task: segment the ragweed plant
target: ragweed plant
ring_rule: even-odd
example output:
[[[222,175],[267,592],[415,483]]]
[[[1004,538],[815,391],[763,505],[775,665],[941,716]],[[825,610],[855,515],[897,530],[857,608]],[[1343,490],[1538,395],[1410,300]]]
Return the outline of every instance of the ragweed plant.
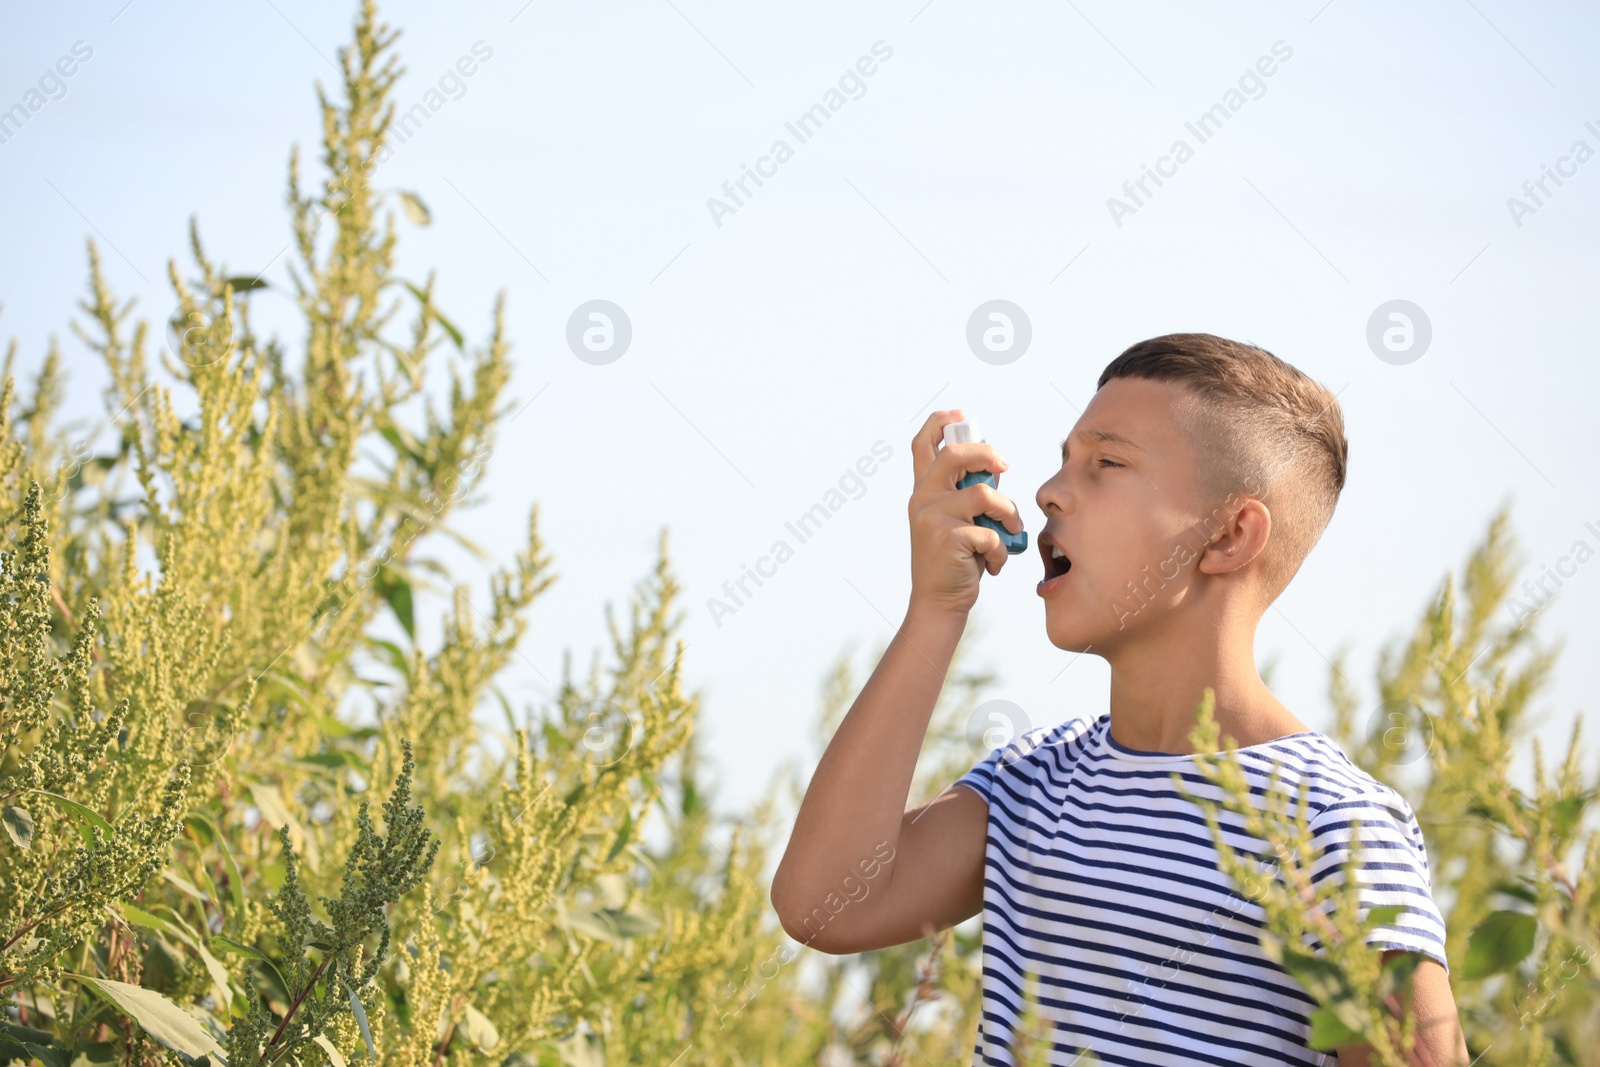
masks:
[[[978,1026],[980,939],[970,928],[845,959],[821,959],[786,939],[767,906],[766,859],[783,826],[774,796],[738,818],[719,814],[693,729],[700,703],[683,685],[685,654],[664,533],[654,567],[585,677],[565,665],[549,708],[514,710],[496,683],[530,633],[528,616],[555,578],[532,507],[521,548],[497,563],[455,528],[494,455],[511,371],[500,295],[475,340],[434,300],[435,282],[396,273],[397,220],[429,224],[419,195],[375,190],[372,178],[389,153],[397,35],[363,2],[333,91],[318,91],[322,138],[314,175],[295,150],[288,162],[288,285],[219,262],[190,227],[191,271],[168,265],[173,303],[141,318],[112,291],[93,243],[77,336],[106,370],[105,419],[95,430],[62,427],[63,357],[53,340],[31,380],[19,386],[14,342],[0,372],[0,917],[0,1057],[54,1064],[210,1062],[448,1067],[491,1061],[509,1067],[638,1063],[729,1067],[968,1062]],[[1507,764],[1550,656],[1503,667],[1524,636],[1488,637],[1500,573],[1481,565],[1467,584],[1468,611],[1442,600],[1403,660],[1379,673],[1386,698],[1415,700],[1434,727],[1418,811],[1428,835],[1470,1042],[1530,1063],[1594,1063],[1594,843],[1578,844],[1593,791],[1573,755],[1528,794],[1507,786]],[[987,675],[962,675],[935,719],[912,799],[929,799],[973,763],[960,727]],[[444,539],[485,565],[486,600],[432,551]],[[292,339],[262,333],[254,305],[278,299],[296,315]],[[1371,970],[1349,965],[1354,1003],[1372,1005]],[[436,641],[421,642],[418,621],[442,604]],[[388,793],[381,828],[369,814],[374,788]],[[1379,775],[1386,748],[1365,744]],[[836,674],[829,699],[853,687]]]
[[[1411,634],[1384,650],[1378,669],[1378,703],[1368,715],[1343,670],[1344,654],[1335,658],[1331,690],[1337,717],[1332,731],[1360,767],[1407,795],[1426,836],[1437,901],[1448,927],[1446,953],[1469,1050],[1485,1064],[1600,1065],[1600,833],[1593,827],[1600,773],[1585,773],[1581,715],[1575,718],[1566,753],[1553,770],[1534,731],[1533,702],[1554,668],[1561,646],[1538,641],[1536,616],[1528,617],[1512,598],[1519,566],[1507,508],[1501,508],[1457,576],[1446,576]],[[1531,754],[1531,770],[1518,785],[1512,762],[1521,753]]]
[[[1306,778],[1291,794],[1274,773],[1259,805],[1252,800],[1253,785],[1213,716],[1214,693],[1206,689],[1189,739],[1196,753],[1195,768],[1218,791],[1216,798],[1191,791],[1177,772],[1172,775],[1177,791],[1201,809],[1217,851],[1218,865],[1242,895],[1262,909],[1264,923],[1260,937],[1261,951],[1295,978],[1315,1000],[1308,1043],[1314,1048],[1330,1051],[1340,1046],[1369,1043],[1379,1065],[1405,1067],[1416,1040],[1416,1017],[1401,1009],[1409,992],[1409,979],[1418,961],[1414,954],[1398,954],[1385,962],[1382,951],[1367,942],[1377,926],[1392,922],[1405,910],[1401,906],[1363,907],[1357,895],[1362,858],[1358,820],[1353,821],[1350,846],[1343,859],[1342,879],[1314,877],[1320,854],[1312,839]],[[1224,810],[1237,816],[1244,833],[1262,846],[1250,853],[1229,842],[1218,813]]]
[[[114,756],[125,746],[126,701],[109,711],[95,708],[88,685],[99,618],[98,603],[90,601],[81,631],[65,655],[58,655],[51,632],[48,532],[42,514],[40,485],[34,482],[11,520],[14,547],[0,552],[0,767],[4,771],[0,809],[11,847],[0,851],[0,879],[19,890],[0,903],[0,987],[60,980],[59,955],[95,929],[103,908],[142,886],[163,864],[167,848],[178,832],[191,769],[179,760],[153,813],[128,810],[112,823],[100,813]],[[11,382],[7,381],[0,406],[9,410]]]
[[[385,806],[387,836],[380,836],[373,827],[365,798],[357,811],[359,835],[346,861],[341,897],[321,900],[332,922],[317,919],[302,888],[287,826],[279,830],[285,865],[285,882],[270,906],[284,929],[280,937],[282,955],[290,961],[285,988],[293,994],[288,1010],[276,1024],[257,999],[250,1002],[250,1013],[229,1031],[228,1060],[233,1063],[282,1063],[320,1036],[328,1021],[350,1009],[371,1039],[359,993],[374,979],[387,954],[390,934],[384,907],[392,905],[423,880],[432,866],[439,844],[423,824],[424,810],[409,803],[412,771],[411,745],[405,742],[405,764],[393,794]],[[380,939],[371,960],[364,960],[367,940],[374,933]],[[314,967],[306,956],[309,948],[317,949],[321,957]]]
[[[366,2],[339,57],[340,91],[320,94],[323,173],[313,179],[289,158],[290,285],[224,267],[190,227],[193,273],[169,266],[175,304],[152,324],[115,296],[89,244],[90,289],[74,331],[107,370],[106,419],[99,430],[74,433],[56,424],[65,385],[53,343],[25,399],[16,393],[14,342],[0,378],[0,514],[10,546],[0,567],[0,791],[11,848],[0,854],[0,986],[10,994],[1,1053],[48,1062],[342,1063],[358,1058],[407,1067],[481,1062],[635,1061],[737,1062],[750,1037],[717,1041],[711,1026],[733,977],[780,945],[768,920],[754,820],[713,819],[690,733],[699,706],[680,684],[684,654],[665,544],[624,625],[611,620],[615,666],[578,681],[564,670],[553,709],[518,716],[495,683],[528,632],[527,612],[554,579],[532,508],[523,549],[501,566],[450,526],[491,461],[510,374],[501,296],[482,344],[473,342],[433,300],[434,284],[395,274],[396,214],[424,226],[430,215],[415,193],[379,194],[370,178],[389,150],[396,39]],[[476,606],[460,575],[427,553],[444,536],[488,566],[488,601]],[[285,298],[300,317],[299,337],[287,342],[257,329],[252,302]],[[431,579],[446,585],[439,640],[418,641]],[[377,784],[391,786],[381,828],[367,814]],[[755,1026],[773,997],[729,1018],[735,1027]],[[647,847],[645,829],[664,820],[667,844]],[[444,376],[444,404],[423,383]]]
[[[1485,540],[1471,552],[1459,578],[1447,575],[1410,638],[1383,650],[1378,671],[1379,704],[1365,717],[1340,655],[1333,664],[1334,736],[1358,766],[1406,796],[1425,834],[1434,899],[1445,921],[1452,987],[1470,1056],[1475,1064],[1595,1065],[1600,1062],[1600,834],[1585,825],[1600,785],[1583,774],[1580,716],[1559,769],[1548,769],[1538,737],[1530,737],[1529,704],[1555,665],[1556,649],[1539,646],[1526,619],[1503,617],[1515,570],[1508,512],[1502,508],[1491,520]],[[1373,927],[1393,919],[1395,908],[1360,909],[1356,896],[1359,841],[1345,859],[1344,876],[1314,883],[1304,795],[1269,790],[1263,811],[1250,804],[1243,771],[1220,740],[1207,695],[1191,739],[1218,797],[1192,797],[1206,813],[1225,871],[1266,912],[1263,946],[1316,1000],[1311,1043],[1324,1050],[1360,1040],[1372,1044],[1378,1063],[1410,1062],[1419,1022],[1405,1009],[1414,953],[1384,958],[1365,938]],[[1243,854],[1221,836],[1216,812],[1236,811],[1264,847],[1258,855]],[[1513,757],[1524,749],[1532,754],[1532,790],[1513,783]]]
[[[1016,1025],[1014,1046],[1011,1050],[1018,1067],[1050,1067],[1059,1038],[1050,1018],[1041,1008],[1039,1002],[1040,981],[1036,972],[1026,970],[1023,981],[1023,1010]],[[1082,1049],[1063,1043],[1065,1048],[1073,1053],[1072,1064],[1089,1067],[1100,1062],[1100,1057],[1091,1049]]]

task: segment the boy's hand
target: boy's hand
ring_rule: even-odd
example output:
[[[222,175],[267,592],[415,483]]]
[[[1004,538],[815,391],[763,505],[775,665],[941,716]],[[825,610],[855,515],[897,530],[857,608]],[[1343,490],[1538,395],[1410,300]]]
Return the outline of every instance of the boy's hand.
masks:
[[[963,614],[970,611],[977,598],[981,573],[998,574],[1009,556],[998,532],[973,524],[973,517],[984,513],[1004,525],[1008,532],[1020,533],[1024,526],[1014,502],[982,482],[958,490],[955,483],[968,472],[986,470],[994,474],[997,487],[1002,473],[1008,466],[991,445],[983,442],[960,443],[941,446],[944,426],[964,418],[960,408],[932,413],[912,442],[915,485],[908,506],[911,533],[912,603],[935,610]]]

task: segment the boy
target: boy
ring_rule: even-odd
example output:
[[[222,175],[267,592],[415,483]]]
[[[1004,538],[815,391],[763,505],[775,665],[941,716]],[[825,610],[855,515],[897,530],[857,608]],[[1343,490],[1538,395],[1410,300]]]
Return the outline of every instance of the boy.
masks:
[[[1202,813],[1175,791],[1171,773],[1202,785],[1187,738],[1204,690],[1211,687],[1221,733],[1235,742],[1260,800],[1275,760],[1282,766],[1279,790],[1308,779],[1318,878],[1339,877],[1354,818],[1361,823],[1363,905],[1404,904],[1408,910],[1369,940],[1386,951],[1421,953],[1413,981],[1419,1065],[1466,1064],[1421,833],[1402,797],[1354,766],[1327,736],[1311,731],[1269,692],[1253,664],[1255,626],[1322,534],[1345,480],[1347,448],[1338,401],[1320,385],[1265,350],[1206,334],[1173,334],[1138,343],[1111,362],[1063,447],[1061,468],[1038,489],[1045,628],[1054,647],[1102,656],[1112,667],[1109,712],[1030,730],[991,753],[931,803],[904,810],[921,742],[983,571],[997,575],[1008,559],[999,535],[970,521],[982,512],[1016,533],[1023,527],[1017,507],[994,487],[953,488],[967,470],[1005,471],[1008,463],[986,442],[938,446],[944,425],[963,417],[958,409],[933,413],[912,441],[915,483],[909,504],[913,588],[903,624],[818,763],[772,886],[771,902],[790,936],[834,955],[904,943],[983,913],[983,1001],[974,1064],[1011,1064],[1025,974],[1036,975],[1050,1063],[1066,1065],[1090,1050],[1106,1064],[1367,1064],[1367,1045],[1321,1054],[1307,1045],[1313,1000],[1258,947],[1263,914],[1221,871]],[[819,906],[860,863],[890,856],[861,895],[837,911]]]

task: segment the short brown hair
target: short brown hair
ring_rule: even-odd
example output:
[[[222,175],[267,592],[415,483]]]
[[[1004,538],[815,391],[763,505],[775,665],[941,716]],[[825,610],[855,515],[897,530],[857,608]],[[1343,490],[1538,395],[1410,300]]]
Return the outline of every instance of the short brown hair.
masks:
[[[1348,452],[1341,410],[1335,396],[1309,376],[1262,348],[1204,333],[1175,333],[1137,342],[1111,361],[1100,376],[1097,388],[1116,378],[1139,378],[1185,385],[1194,400],[1181,408],[1180,420],[1195,449],[1201,472],[1201,491],[1208,501],[1240,489],[1259,497],[1271,496],[1272,534],[1263,556],[1262,585],[1268,604],[1283,591],[1327,526],[1345,482]]]

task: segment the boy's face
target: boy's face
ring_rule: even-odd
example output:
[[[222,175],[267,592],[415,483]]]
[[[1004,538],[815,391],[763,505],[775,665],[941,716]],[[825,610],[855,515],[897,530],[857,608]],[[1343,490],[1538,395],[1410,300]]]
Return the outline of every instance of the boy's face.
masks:
[[[1046,577],[1057,572],[1049,561],[1051,540],[1071,561],[1065,576],[1043,590],[1047,635],[1062,650],[1108,652],[1137,629],[1154,625],[1176,604],[1181,603],[1194,576],[1196,553],[1212,535],[1198,524],[1220,501],[1201,500],[1196,452],[1178,422],[1176,405],[1187,389],[1175,383],[1125,378],[1111,380],[1097,391],[1066,439],[1067,459],[1036,493],[1036,502],[1047,519],[1039,543]]]

